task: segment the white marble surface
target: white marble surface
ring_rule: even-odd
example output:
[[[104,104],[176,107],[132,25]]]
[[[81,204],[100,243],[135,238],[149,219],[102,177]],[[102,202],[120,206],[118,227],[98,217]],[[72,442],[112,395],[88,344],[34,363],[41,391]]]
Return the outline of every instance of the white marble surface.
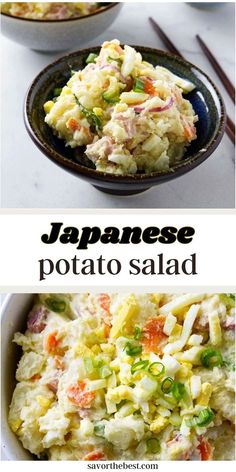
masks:
[[[104,194],[96,190],[90,185],[62,170],[45,158],[29,138],[24,127],[22,115],[23,100],[28,86],[39,71],[57,56],[33,52],[2,37],[1,45],[2,53],[2,161],[2,207],[71,208],[148,208],[234,208],[234,147],[225,135],[219,147],[210,158],[196,169],[182,177],[152,189],[140,195],[131,197],[117,197]],[[234,4],[229,2],[221,8],[211,11],[198,10],[184,3],[155,2],[151,3],[125,3],[120,14],[109,30],[87,45],[99,44],[108,39],[118,38],[123,42],[164,48],[149,25],[148,16],[153,16],[173,40],[184,56],[207,72],[218,85],[224,96],[228,113],[233,119],[233,106],[214,72],[196,42],[195,34],[199,33],[215,54],[228,75],[234,81]]]

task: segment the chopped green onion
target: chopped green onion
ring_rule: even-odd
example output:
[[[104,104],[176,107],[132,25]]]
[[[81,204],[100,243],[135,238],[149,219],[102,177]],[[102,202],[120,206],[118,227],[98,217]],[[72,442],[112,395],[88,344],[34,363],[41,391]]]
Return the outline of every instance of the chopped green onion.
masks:
[[[108,90],[109,91],[105,91],[102,95],[102,98],[108,103],[109,103],[113,104],[118,102],[120,98],[116,91],[111,92]]]
[[[46,298],[45,303],[48,308],[54,312],[59,313],[63,313],[66,309],[67,305],[65,301],[64,300],[56,299],[58,298],[48,297],[50,298]]]
[[[203,366],[208,368],[212,368],[216,366],[221,366],[223,363],[223,359],[221,354],[220,351],[216,350],[212,348],[208,348],[204,350],[201,355],[201,362]]]
[[[94,434],[99,437],[104,437],[105,425],[103,424],[98,424],[94,426]]]
[[[98,116],[93,112],[84,107],[80,102],[76,96],[75,94],[74,96],[75,100],[81,111],[87,119],[89,123],[97,129],[99,130],[102,129],[102,123]]]
[[[143,93],[144,91],[144,81],[140,79],[136,79],[134,84],[133,89],[134,91],[140,93],[140,92]]]
[[[87,357],[86,356],[83,360],[84,364],[87,374],[89,374],[93,373],[94,369],[94,363],[92,359],[93,358]]]
[[[160,443],[159,439],[155,438],[150,438],[146,440],[147,451],[154,454],[160,452]]]
[[[142,332],[140,327],[139,326],[135,326],[134,333],[134,338],[135,340],[139,340],[141,337]]]
[[[61,94],[62,88],[56,88],[53,90],[53,94],[54,98],[59,96]]]
[[[208,408],[201,410],[201,411],[198,416],[197,422],[198,426],[205,426],[209,424],[212,420],[214,418],[214,414],[212,410],[208,407]]]
[[[70,70],[70,75],[71,77],[78,71],[73,70],[71,66],[69,66]]]
[[[213,420],[214,416],[214,414],[212,410],[208,407],[204,409],[199,413],[198,417],[194,417],[194,418],[190,420],[186,420],[186,423],[188,427],[195,427],[199,426],[201,427],[206,426]]]
[[[134,374],[136,372],[140,371],[145,370],[149,363],[149,361],[147,360],[142,360],[144,361],[139,361],[135,363],[131,366],[131,373]]]
[[[232,308],[235,306],[235,294],[220,294],[220,299],[225,303],[227,307]]]
[[[153,362],[149,367],[149,373],[150,373],[155,376],[158,377],[164,374],[165,372],[165,366],[160,362]]]
[[[185,386],[179,382],[175,381],[174,381],[172,385],[171,392],[174,398],[178,401],[180,401],[183,397],[186,391],[185,388]]]
[[[174,381],[171,377],[167,377],[162,381],[161,385],[161,389],[163,393],[170,393],[172,389],[172,386]]]
[[[125,350],[127,354],[127,355],[131,356],[135,356],[141,354],[142,352],[142,346],[140,345],[135,345],[129,342],[127,342],[125,346]]]
[[[113,58],[109,56],[107,58],[108,63],[109,62],[110,62],[114,61],[118,63],[120,66],[122,64],[122,60],[119,58]]]
[[[85,62],[87,63],[85,64],[95,63],[96,59],[97,59],[98,55],[94,53],[90,53]]]
[[[98,357],[95,359],[94,360],[94,364],[96,368],[99,368],[103,366],[104,364],[104,360],[102,358]]]
[[[234,373],[235,369],[235,363],[233,359],[224,359],[222,366],[226,368],[229,371],[233,371]]]
[[[107,365],[104,365],[104,366],[100,368],[100,374],[101,378],[105,378],[109,377],[112,373],[112,369]]]

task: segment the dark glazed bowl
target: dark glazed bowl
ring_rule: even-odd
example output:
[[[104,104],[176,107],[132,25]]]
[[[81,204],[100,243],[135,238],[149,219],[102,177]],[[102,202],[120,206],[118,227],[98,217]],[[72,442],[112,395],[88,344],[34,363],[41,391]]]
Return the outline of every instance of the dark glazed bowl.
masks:
[[[50,159],[61,167],[77,176],[86,180],[100,190],[108,193],[120,195],[130,195],[139,193],[151,187],[180,176],[196,167],[209,157],[218,146],[223,136],[225,125],[225,111],[223,101],[216,87],[209,77],[196,66],[174,55],[159,50],[138,46],[132,46],[143,55],[143,59],[153,64],[163,66],[180,76],[189,80],[195,84],[196,88],[186,96],[189,100],[199,117],[197,125],[197,139],[190,145],[181,161],[177,163],[167,172],[155,172],[148,174],[129,174],[122,176],[96,171],[82,152],[75,154],[75,150],[65,146],[64,142],[53,135],[51,128],[44,121],[44,115],[43,105],[52,95],[53,88],[64,86],[70,76],[71,68],[75,70],[82,69],[89,53],[93,52],[98,53],[101,47],[94,47],[69,54],[52,63],[37,76],[30,87],[25,101],[24,112],[25,125],[30,136],[39,149]]]

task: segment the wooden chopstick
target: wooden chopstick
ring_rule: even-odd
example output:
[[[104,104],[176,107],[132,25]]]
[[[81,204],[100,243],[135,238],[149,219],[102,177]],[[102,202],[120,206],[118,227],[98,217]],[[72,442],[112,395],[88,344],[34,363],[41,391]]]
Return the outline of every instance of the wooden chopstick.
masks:
[[[226,125],[226,131],[228,136],[232,142],[234,145],[235,143],[235,132],[233,132],[233,130],[229,127]]]
[[[235,88],[234,86],[220,65],[209,49],[205,43],[198,34],[196,37],[203,51],[207,57],[213,68],[219,77],[227,92],[233,102],[235,103]]]
[[[172,42],[156,22],[153,18],[149,17],[149,20],[153,28],[157,34],[163,42],[163,43],[170,52],[179,56],[184,59],[184,57],[178,50]],[[230,119],[228,115],[225,117],[227,118],[226,125],[226,133],[234,145],[235,143],[235,126],[231,119]]]
[[[183,58],[182,54],[180,52],[172,42],[166,35],[162,29],[160,27],[155,21],[152,17],[149,17],[149,20],[153,28],[157,33],[158,35],[162,40],[165,45],[169,51]]]
[[[234,135],[235,135],[235,125],[229,116],[227,114],[227,126],[230,128]]]

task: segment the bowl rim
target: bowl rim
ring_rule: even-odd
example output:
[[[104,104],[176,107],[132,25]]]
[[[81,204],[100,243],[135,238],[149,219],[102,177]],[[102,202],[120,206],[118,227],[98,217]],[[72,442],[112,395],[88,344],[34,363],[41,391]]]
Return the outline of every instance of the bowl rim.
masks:
[[[213,88],[219,101],[220,109],[219,124],[213,135],[204,148],[199,150],[192,156],[185,160],[181,160],[173,165],[168,171],[154,172],[147,174],[141,173],[120,175],[96,170],[82,165],[65,157],[50,147],[46,141],[42,141],[36,130],[31,122],[31,114],[29,108],[29,103],[35,87],[40,79],[52,68],[56,65],[65,60],[77,56],[88,54],[96,50],[101,48],[101,46],[94,46],[65,54],[45,67],[35,78],[29,87],[25,97],[24,108],[24,122],[28,133],[32,140],[45,156],[58,165],[69,171],[88,178],[92,178],[100,182],[121,183],[153,183],[158,179],[160,182],[173,179],[184,174],[198,166],[210,156],[217,147],[223,136],[226,124],[226,112],[223,99],[218,89],[210,77],[197,66],[188,61],[183,58],[169,52],[146,46],[130,45],[142,53],[149,52],[155,53],[162,56],[166,56],[184,65],[195,69],[206,78]]]
[[[60,19],[54,19],[50,20],[44,19],[37,19],[20,17],[14,16],[7,13],[1,12],[0,13],[1,15],[6,17],[11,18],[14,20],[21,20],[31,22],[35,22],[39,24],[45,24],[58,23],[62,23],[75,21],[82,20],[86,18],[89,18],[99,14],[103,13],[108,10],[109,10],[115,6],[119,5],[122,2],[108,2],[107,1],[108,5],[103,7],[103,6],[99,8],[95,11],[79,17],[74,18]]]

